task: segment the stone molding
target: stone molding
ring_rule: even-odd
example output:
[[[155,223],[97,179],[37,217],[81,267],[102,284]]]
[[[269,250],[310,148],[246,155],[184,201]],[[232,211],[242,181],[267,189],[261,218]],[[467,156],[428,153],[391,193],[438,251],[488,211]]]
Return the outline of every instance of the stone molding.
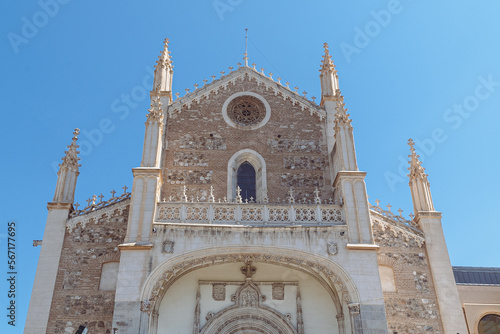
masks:
[[[82,215],[71,218],[66,222],[66,229],[71,233],[75,227],[80,224],[84,228],[87,224],[92,223],[97,224],[101,218],[105,216],[109,218],[122,215],[128,208],[130,204],[130,197],[126,198],[126,199],[119,202],[116,202],[106,207],[100,208]],[[116,210],[118,210],[116,214],[115,213]]]

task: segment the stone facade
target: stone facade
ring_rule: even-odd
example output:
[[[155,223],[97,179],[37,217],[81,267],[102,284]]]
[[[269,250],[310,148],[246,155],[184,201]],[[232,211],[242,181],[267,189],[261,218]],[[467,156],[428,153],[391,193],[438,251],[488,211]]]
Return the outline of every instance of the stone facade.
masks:
[[[77,130],[61,166],[54,202],[49,204],[49,214],[25,334],[72,333],[82,324],[92,333],[133,334],[191,333],[196,334],[264,333],[309,334],[466,333],[454,282],[450,280],[451,266],[445,252],[439,213],[434,210],[427,177],[411,143],[410,182],[416,217],[410,221],[369,204],[364,179],[366,174],[358,168],[351,121],[338,85],[338,76],[326,45],[320,72],[321,100],[320,105],[291,90],[289,86],[250,67],[246,56],[244,65],[180,98],[172,99],[172,66],[167,40],[156,66],[140,167],[134,168],[132,192],[98,203],[95,196],[83,210],[74,210],[73,200],[78,172]],[[51,304],[46,308],[38,307],[39,303]]]

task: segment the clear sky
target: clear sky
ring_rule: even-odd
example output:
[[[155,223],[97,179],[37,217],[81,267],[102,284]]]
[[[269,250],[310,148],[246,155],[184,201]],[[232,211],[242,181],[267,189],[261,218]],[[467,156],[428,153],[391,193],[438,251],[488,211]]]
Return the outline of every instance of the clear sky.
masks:
[[[0,297],[0,330],[4,333],[22,333],[40,249],[32,247],[33,239],[42,239],[47,212],[46,204],[54,195],[57,167],[76,127],[81,129],[81,166],[75,199],[81,204],[93,194],[109,197],[111,190],[133,185],[131,169],[140,163],[153,67],[161,50],[163,39],[168,36],[174,65],[173,91],[185,95],[185,89],[216,75],[241,61],[245,47],[244,29],[248,28],[250,62],[299,88],[310,96],[320,96],[319,70],[324,42],[328,42],[340,77],[340,86],[353,121],[359,168],[367,173],[367,189],[372,205],[378,197],[382,207],[390,203],[393,211],[402,208],[405,216],[413,211],[407,177],[408,137],[414,139],[428,174],[436,210],[443,211],[443,223],[452,265],[500,267],[500,246],[498,229],[500,180],[496,169],[500,164],[498,131],[500,104],[500,3],[493,1],[374,0],[370,1],[261,1],[239,0],[177,1],[110,1],[42,0],[21,2],[3,1],[0,5],[1,156]],[[7,325],[6,310],[9,300],[7,296],[7,223],[16,222],[17,298],[16,328]],[[111,122],[111,126],[102,131],[102,124]]]

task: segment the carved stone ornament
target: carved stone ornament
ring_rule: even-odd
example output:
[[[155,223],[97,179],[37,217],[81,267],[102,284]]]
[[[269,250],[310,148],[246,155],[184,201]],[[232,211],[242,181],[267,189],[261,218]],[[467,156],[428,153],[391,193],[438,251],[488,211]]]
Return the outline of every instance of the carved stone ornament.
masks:
[[[352,303],[348,305],[349,311],[350,313],[355,315],[360,313],[360,305],[357,303]]]
[[[230,119],[234,122],[238,124],[246,126],[253,125],[260,123],[265,117],[266,113],[266,109],[263,103],[259,99],[252,96],[240,96],[231,101],[228,106],[227,113]]]
[[[226,296],[226,284],[224,283],[213,283],[212,286],[212,298],[216,301],[224,301]]]
[[[272,299],[275,300],[284,300],[285,291],[285,287],[284,284],[280,283],[275,283],[273,284],[272,285]]]
[[[338,247],[337,243],[333,242],[328,242],[327,245],[327,253],[330,255],[336,255],[338,252]]]
[[[144,312],[150,313],[152,309],[153,303],[151,301],[147,300],[145,301],[141,301],[141,311]]]
[[[163,243],[162,252],[163,253],[172,253],[174,252],[174,248],[175,242],[173,241],[166,241]]]

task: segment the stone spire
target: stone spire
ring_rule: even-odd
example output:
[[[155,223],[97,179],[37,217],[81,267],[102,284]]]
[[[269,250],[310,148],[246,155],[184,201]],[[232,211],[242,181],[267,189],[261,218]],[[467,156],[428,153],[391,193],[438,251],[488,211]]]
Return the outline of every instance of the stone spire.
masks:
[[[340,95],[338,77],[336,69],[334,64],[329,53],[328,44],[324,42],[324,51],[323,60],[320,71],[321,89],[322,99],[321,104],[323,104],[325,98],[332,98]]]
[[[71,145],[67,146],[69,150],[65,151],[66,155],[62,158],[63,162],[59,165],[58,178],[53,202],[58,203],[73,203],[76,186],[77,177],[79,174],[79,167],[82,166],[77,163],[80,159],[78,156],[79,151],[76,149],[80,148],[77,144],[79,129],[75,129],[74,131]]]
[[[411,153],[408,157],[412,160],[410,160],[410,166],[408,169],[410,173],[409,175],[409,184],[411,191],[415,214],[422,211],[435,211],[433,204],[430,188],[430,185],[426,174],[418,155],[416,153],[413,140],[409,138],[408,143]]]
[[[162,103],[159,95],[157,95],[152,97],[151,106],[147,115],[146,127],[142,161],[141,163],[141,167],[159,167],[159,163],[161,152],[161,141],[164,123],[164,114],[162,108]]]
[[[357,171],[358,169],[353,134],[353,128],[351,124],[352,120],[350,118],[342,98],[341,95],[335,109],[336,110],[333,122],[333,127],[335,134],[335,141],[337,149],[334,159],[338,161],[335,164],[336,168],[335,172],[342,171]]]
[[[172,86],[173,68],[172,61],[170,55],[170,51],[168,51],[168,45],[169,41],[167,37],[164,41],[164,47],[155,66],[154,77],[153,91],[158,93],[163,92],[169,92],[170,98],[172,98],[171,94],[172,90]]]

